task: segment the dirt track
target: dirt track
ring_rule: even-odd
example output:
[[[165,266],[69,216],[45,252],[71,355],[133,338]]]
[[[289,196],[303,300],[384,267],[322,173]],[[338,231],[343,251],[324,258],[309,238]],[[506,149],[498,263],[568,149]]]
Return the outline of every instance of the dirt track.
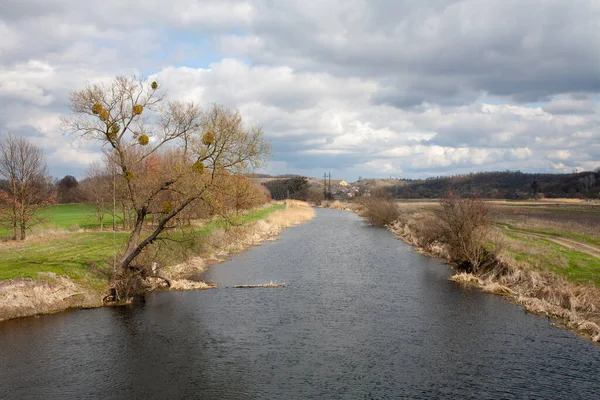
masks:
[[[600,246],[595,245],[588,243],[569,238],[536,233],[533,233],[523,230],[511,228],[506,225],[501,225],[505,230],[510,231],[526,236],[540,238],[551,241],[558,244],[563,246],[595,257],[600,258]]]

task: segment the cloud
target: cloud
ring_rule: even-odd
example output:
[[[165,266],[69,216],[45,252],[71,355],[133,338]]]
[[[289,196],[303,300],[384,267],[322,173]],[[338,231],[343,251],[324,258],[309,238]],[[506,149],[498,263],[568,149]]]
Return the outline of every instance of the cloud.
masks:
[[[53,174],[69,172],[80,177],[87,161],[97,159],[101,153],[97,143],[80,141],[61,133],[58,121],[67,111],[69,92],[89,82],[140,71],[158,79],[171,97],[205,105],[214,102],[238,108],[249,123],[261,124],[274,149],[268,172],[319,175],[326,169],[350,181],[361,176],[394,175],[413,177],[483,170],[508,169],[569,172],[574,168],[592,168],[600,158],[600,118],[596,112],[600,91],[600,37],[596,36],[600,11],[591,0],[561,1],[517,1],[438,0],[403,2],[388,0],[325,0],[309,4],[299,0],[216,1],[172,0],[167,8],[157,0],[140,3],[106,0],[100,8],[80,1],[4,0],[0,6],[0,130],[30,137],[45,149]]]
[[[585,99],[560,99],[558,100],[554,100],[544,105],[543,110],[548,113],[557,115],[576,114],[574,115],[583,114],[592,114],[596,112],[597,106],[591,100]]]

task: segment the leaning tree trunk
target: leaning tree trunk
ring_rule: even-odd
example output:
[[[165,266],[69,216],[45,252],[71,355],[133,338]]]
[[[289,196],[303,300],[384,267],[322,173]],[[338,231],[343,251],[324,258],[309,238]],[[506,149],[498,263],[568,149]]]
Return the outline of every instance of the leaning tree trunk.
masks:
[[[141,249],[138,250],[139,246],[140,238],[143,225],[145,217],[145,214],[139,213],[136,219],[134,227],[131,232],[130,237],[128,241],[126,250],[121,261],[121,270],[123,271],[127,270],[130,264],[133,260],[141,251]]]

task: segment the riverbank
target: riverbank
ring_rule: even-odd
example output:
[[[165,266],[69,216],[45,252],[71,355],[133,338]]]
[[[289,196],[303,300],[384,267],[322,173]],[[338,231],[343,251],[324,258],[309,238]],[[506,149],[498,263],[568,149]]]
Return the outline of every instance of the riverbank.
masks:
[[[598,276],[595,272],[600,261],[592,254],[579,252],[571,248],[562,246],[556,237],[549,238],[536,236],[534,242],[530,233],[524,232],[516,237],[514,231],[501,226],[493,226],[486,238],[490,254],[482,267],[475,273],[461,272],[457,265],[452,264],[447,245],[435,240],[431,240],[430,226],[434,225],[432,210],[437,205],[429,202],[424,204],[397,204],[401,212],[401,218],[386,227],[400,239],[413,247],[419,252],[427,256],[445,259],[457,273],[449,279],[459,283],[478,287],[485,292],[503,296],[520,305],[529,312],[540,315],[544,315],[554,320],[556,325],[567,328],[595,342],[600,342],[600,289],[598,285]],[[497,206],[494,210],[496,222],[500,214]],[[517,210],[522,220],[527,211]],[[595,238],[588,235],[583,237],[592,243]],[[501,215],[500,221],[505,221],[505,216]],[[554,221],[552,226],[558,226]],[[564,218],[565,212],[560,213]]]
[[[477,286],[487,293],[501,295],[522,306],[529,312],[539,315],[544,315],[555,320],[557,325],[570,329],[595,342],[600,342],[600,290],[592,284],[579,284],[571,282],[564,277],[544,268],[535,267],[527,262],[517,260],[509,248],[505,248],[503,233],[497,230],[491,236],[496,249],[492,257],[478,273],[459,272],[453,264],[453,269],[457,272],[450,280],[464,284]],[[420,214],[415,214],[402,221],[398,221],[386,227],[400,239],[425,255],[444,259],[450,262],[445,244],[437,242],[425,242],[419,235],[419,218],[427,218]]]
[[[172,290],[189,290],[210,288],[209,284],[194,279],[212,265],[226,261],[231,255],[239,253],[264,241],[274,240],[277,235],[284,229],[308,221],[314,217],[314,210],[306,203],[292,200],[288,200],[285,209],[269,214],[266,218],[251,224],[236,226],[228,230],[219,230],[212,233],[205,242],[206,248],[202,254],[192,257],[181,263],[160,268],[157,275],[169,281]],[[156,282],[159,288],[164,288],[164,282]],[[150,289],[155,290],[156,286]]]
[[[103,306],[102,298],[107,294],[109,271],[104,266],[90,260],[102,258],[125,239],[126,234],[96,233],[76,234],[77,241],[65,234],[30,241],[24,249],[22,243],[3,244],[6,262],[18,263],[20,259],[35,260],[39,265],[18,270],[23,277],[7,279],[8,274],[0,283],[0,321],[13,318],[57,312],[71,308],[90,308]],[[167,265],[159,269],[157,275],[167,279],[172,283],[170,288],[163,284],[165,280],[151,277],[147,279],[148,290],[167,289],[175,290],[208,289],[210,285],[190,279],[209,265],[224,261],[232,254],[240,252],[265,240],[271,240],[285,228],[307,221],[315,215],[313,209],[308,204],[291,201],[282,209],[278,209],[272,212],[259,214],[262,218],[257,221],[241,219],[241,224],[224,228],[218,225],[208,230],[201,230],[203,244],[201,254],[177,265]],[[50,245],[52,254],[47,253]],[[63,262],[54,262],[54,258]],[[93,246],[87,242],[94,242]]]

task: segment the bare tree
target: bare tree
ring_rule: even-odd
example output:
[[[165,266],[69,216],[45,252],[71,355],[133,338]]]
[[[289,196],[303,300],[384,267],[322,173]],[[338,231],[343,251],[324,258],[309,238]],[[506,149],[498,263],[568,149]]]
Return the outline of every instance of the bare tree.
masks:
[[[113,177],[109,171],[98,164],[92,164],[86,171],[86,178],[79,185],[80,190],[84,198],[84,201],[94,207],[94,214],[100,225],[100,231],[103,231],[105,217],[113,213],[113,201],[115,194],[114,192]]]
[[[194,202],[209,202],[212,189],[216,187],[223,176],[244,172],[261,163],[268,152],[269,145],[262,137],[262,129],[258,127],[245,128],[239,112],[215,105],[203,112],[194,104],[167,100],[158,90],[157,82],[145,82],[142,78],[134,77],[118,77],[109,82],[88,85],[82,90],[73,92],[70,99],[72,114],[63,119],[64,128],[75,135],[100,141],[109,157],[119,168],[120,179],[124,184],[127,198],[135,215],[129,239],[114,278],[125,276],[133,269],[132,263],[145,247],[154,242],[175,217]],[[157,222],[149,233],[143,230],[146,218],[159,201],[163,203]],[[117,291],[115,298],[123,299],[124,294]]]
[[[54,198],[51,181],[47,174],[46,166],[42,150],[34,145],[24,138],[7,135],[0,140],[0,173],[8,182],[7,192],[5,196],[10,205],[9,222],[12,228],[14,240],[26,238],[26,233],[39,219],[35,218],[40,208],[53,202]]]
[[[485,242],[491,222],[490,217],[490,206],[477,196],[463,198],[450,191],[440,202],[440,208],[434,211],[436,217],[435,222],[440,240],[448,245],[448,249],[452,259],[465,269],[476,272],[485,260],[486,254]]]

